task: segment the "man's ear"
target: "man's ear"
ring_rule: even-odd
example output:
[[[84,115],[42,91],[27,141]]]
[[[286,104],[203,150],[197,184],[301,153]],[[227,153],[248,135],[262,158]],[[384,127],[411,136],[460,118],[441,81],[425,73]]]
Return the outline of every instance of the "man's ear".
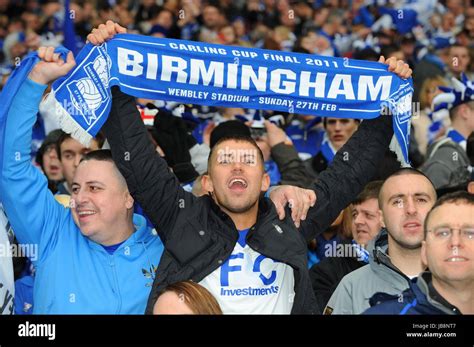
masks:
[[[382,227],[384,228],[386,227],[383,216],[382,210],[379,209],[379,216],[380,222]]]
[[[129,193],[127,189],[126,196],[125,205],[127,209],[132,209],[134,205],[134,200],[130,193]]]
[[[424,266],[428,267],[427,254],[426,245],[426,241],[424,240],[422,241],[421,250],[421,260]]]
[[[201,180],[202,190],[208,192],[212,193],[214,192],[212,180],[208,174],[204,174],[206,175],[203,175]]]
[[[471,111],[470,106],[467,105],[467,103],[461,104],[462,108],[462,112],[460,114],[463,120],[468,120],[471,116]]]
[[[467,189],[468,193],[473,194],[474,194],[474,181],[470,182],[469,183]]]
[[[380,211],[381,219],[382,224],[385,229],[386,226],[385,221],[384,214],[382,209],[378,210]]]
[[[270,176],[266,173],[265,172],[262,178],[261,191],[265,192],[269,189],[270,185]]]

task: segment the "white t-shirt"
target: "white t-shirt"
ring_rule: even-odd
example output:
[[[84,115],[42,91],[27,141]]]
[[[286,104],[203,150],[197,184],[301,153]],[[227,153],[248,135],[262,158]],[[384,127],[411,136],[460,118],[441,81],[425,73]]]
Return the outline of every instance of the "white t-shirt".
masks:
[[[11,232],[9,223],[4,212],[2,204],[0,202],[0,314],[13,314],[14,282],[13,266],[10,249],[9,231]]]
[[[224,314],[290,314],[293,304],[294,294],[294,276],[293,269],[288,265],[273,260],[264,256],[250,248],[244,241],[248,230],[239,231],[239,239],[229,259],[220,267],[203,279],[200,284],[210,291],[217,300]]]

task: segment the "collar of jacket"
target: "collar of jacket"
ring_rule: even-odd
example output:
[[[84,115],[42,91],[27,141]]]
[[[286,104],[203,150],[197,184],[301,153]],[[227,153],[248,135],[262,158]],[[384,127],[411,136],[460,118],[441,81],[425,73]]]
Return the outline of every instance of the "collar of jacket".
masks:
[[[153,234],[152,229],[148,227],[146,221],[144,217],[138,214],[133,214],[133,223],[136,230],[132,233],[128,239],[122,244],[120,246],[116,251],[117,252],[118,250],[128,246],[129,247],[133,246],[138,243],[143,244],[149,242],[152,238],[159,237]],[[106,252],[101,244],[95,242],[88,238],[87,238],[89,245],[93,248],[102,252]]]
[[[411,280],[392,263],[390,258],[388,255],[388,232],[386,228],[382,228],[380,232],[375,239],[370,242],[367,248],[370,256],[369,259],[369,263],[373,271],[377,273],[381,276],[389,276],[392,282],[396,278],[402,283],[408,282],[408,286],[411,284]]]
[[[269,199],[265,198],[262,194],[259,200],[258,205],[257,222],[254,226],[261,223],[262,219],[269,217],[269,216],[274,209],[275,215],[277,211],[273,208],[272,210],[272,204]],[[212,211],[216,213],[219,216],[225,221],[232,224],[233,228],[237,230],[232,220],[228,214],[223,211],[210,194],[208,194],[210,201]]]
[[[280,221],[275,207],[271,200],[266,198],[262,194],[259,201],[256,223],[250,228],[246,238],[247,244],[254,250],[274,260],[285,262],[291,266],[296,270],[302,265],[295,263],[294,257],[290,257],[293,253],[289,251],[282,256],[282,254],[273,252],[269,249],[268,244],[263,244],[268,241],[267,236],[271,231],[276,229],[277,232],[283,232],[282,225],[282,221]],[[233,240],[234,244],[237,243],[238,237],[238,231],[230,217],[217,205],[212,197],[209,194],[208,197],[211,201],[211,210],[219,216],[220,216],[225,223],[235,231],[234,233],[230,234],[226,230],[222,230],[221,234]],[[287,206],[285,209],[285,219],[291,219],[291,211]],[[306,269],[308,265],[304,265]]]
[[[430,271],[425,271],[419,275],[416,283],[420,290],[426,297],[427,301],[433,306],[439,310],[447,314],[452,315],[461,314],[460,310],[445,299],[437,292],[432,283],[432,275]]]

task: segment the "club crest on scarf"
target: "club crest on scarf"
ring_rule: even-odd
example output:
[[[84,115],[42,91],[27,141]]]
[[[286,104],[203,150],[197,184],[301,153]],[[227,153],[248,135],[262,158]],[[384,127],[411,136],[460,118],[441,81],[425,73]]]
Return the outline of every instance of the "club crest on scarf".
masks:
[[[97,56],[90,62],[83,65],[82,74],[78,75],[79,78],[72,80],[65,85],[70,94],[69,97],[73,105],[83,119],[86,125],[90,126],[98,119],[98,115],[103,114],[101,107],[105,103],[110,99],[109,85],[111,60],[108,56],[104,47],[100,46],[90,52]]]

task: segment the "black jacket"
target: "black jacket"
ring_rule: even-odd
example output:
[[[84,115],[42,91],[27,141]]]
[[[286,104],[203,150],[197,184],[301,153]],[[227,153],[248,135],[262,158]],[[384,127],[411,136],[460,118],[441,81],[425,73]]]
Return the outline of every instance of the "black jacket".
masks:
[[[154,225],[165,247],[149,299],[146,312],[151,313],[158,294],[168,285],[179,281],[188,280],[199,282],[223,264],[230,256],[238,239],[238,232],[232,220],[214,202],[209,196],[197,198],[183,190],[163,159],[159,157],[149,139],[136,107],[134,98],[121,93],[117,88],[113,88],[113,101],[110,115],[103,129],[111,147],[113,157],[120,171],[125,178],[131,194],[142,207]],[[349,160],[344,160],[342,154],[338,154],[330,168],[320,175],[320,180],[312,184],[317,196],[317,204],[309,210],[307,218],[297,231],[288,212],[284,220],[280,221],[273,203],[264,197],[260,201],[257,222],[250,230],[247,236],[247,244],[254,250],[270,258],[290,265],[294,269],[295,283],[295,294],[292,313],[317,313],[317,307],[307,269],[307,250],[306,241],[314,238],[328,227],[337,216],[360,192],[376,170],[393,134],[391,118],[387,116],[365,121],[341,152],[349,154]]]
[[[319,314],[322,314],[324,308],[327,304],[331,296],[344,276],[353,271],[367,264],[363,261],[359,261],[357,257],[349,257],[327,257],[320,262],[311,267],[309,274],[312,285],[318,306],[320,309]]]
[[[310,188],[315,178],[309,175],[308,174],[305,164],[300,158],[297,151],[293,145],[288,145],[284,143],[280,143],[271,148],[271,157],[276,163],[281,175],[280,185],[292,185],[304,188]]]
[[[321,172],[327,169],[328,165],[328,161],[324,156],[320,150],[316,155],[304,161],[304,164],[307,171],[310,175],[311,177],[316,178],[318,177]]]

